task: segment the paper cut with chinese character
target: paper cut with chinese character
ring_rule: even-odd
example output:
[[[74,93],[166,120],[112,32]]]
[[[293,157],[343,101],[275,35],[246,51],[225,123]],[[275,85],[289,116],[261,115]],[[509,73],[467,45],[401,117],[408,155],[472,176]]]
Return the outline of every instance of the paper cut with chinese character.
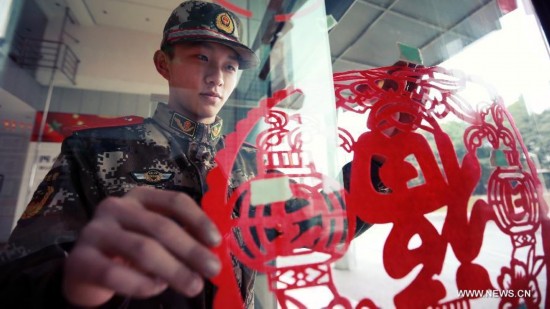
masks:
[[[347,152],[353,152],[347,201],[348,215],[375,224],[391,224],[391,229],[385,242],[382,254],[385,273],[397,281],[415,273],[409,284],[393,296],[393,305],[399,308],[433,308],[468,307],[476,301],[474,297],[449,297],[457,291],[479,290],[532,291],[531,297],[502,297],[499,304],[502,309],[522,305],[538,309],[546,289],[547,257],[541,246],[547,248],[549,235],[546,203],[543,199],[541,185],[532,162],[510,115],[499,97],[491,92],[488,100],[481,102],[465,100],[460,94],[467,88],[476,86],[489,91],[486,85],[477,83],[437,67],[425,67],[403,63],[394,66],[370,70],[338,73],[334,75],[337,108],[353,113],[364,115],[366,125],[363,132],[355,137],[344,125],[340,128],[341,148]],[[484,242],[491,241],[491,236],[484,233],[489,222],[497,225],[500,233],[510,236],[511,248],[508,266],[502,267],[497,275],[492,275],[477,261]],[[451,253],[459,261],[454,276],[456,287],[448,288],[440,277],[446,266],[444,262]],[[463,124],[461,139],[453,140],[443,128],[450,122]],[[438,212],[444,215],[441,233],[425,216]],[[370,303],[373,295],[365,295],[364,300]],[[411,248],[412,239],[421,240]],[[485,155],[482,165],[480,153]]]

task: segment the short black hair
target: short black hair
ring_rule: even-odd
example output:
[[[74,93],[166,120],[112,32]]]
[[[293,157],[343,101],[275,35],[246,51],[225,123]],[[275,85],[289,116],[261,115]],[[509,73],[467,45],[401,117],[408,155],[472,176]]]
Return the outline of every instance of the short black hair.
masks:
[[[174,55],[174,49],[173,45],[167,44],[163,44],[161,47],[161,51],[162,51],[168,55],[170,59],[173,59]]]

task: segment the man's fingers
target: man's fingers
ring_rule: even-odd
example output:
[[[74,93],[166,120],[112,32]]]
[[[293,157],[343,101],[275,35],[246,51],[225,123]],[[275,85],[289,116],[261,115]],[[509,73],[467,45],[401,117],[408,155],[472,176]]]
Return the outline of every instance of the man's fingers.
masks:
[[[190,296],[194,296],[202,290],[204,283],[202,277],[195,272],[202,268],[194,268],[187,263],[191,260],[200,267],[204,267],[199,260],[188,257],[187,259],[179,259],[170,252],[156,239],[119,227],[111,226],[105,230],[106,225],[110,225],[109,222],[94,222],[89,225],[83,233],[83,239],[87,239],[85,245],[89,245],[101,251],[105,256],[118,257],[127,262],[132,269],[136,272],[142,273],[146,276],[158,278],[169,285],[176,290],[185,295]],[[191,242],[195,242],[196,246],[211,255],[213,254],[187,236]],[[185,243],[182,247],[186,248],[191,244]],[[206,261],[202,259],[203,264]]]
[[[67,298],[72,303],[85,306],[95,306],[105,303],[115,294],[120,294],[143,298],[157,295],[169,286],[188,297],[196,296],[203,288],[204,284],[202,277],[213,277],[219,273],[221,266],[219,260],[207,247],[219,244],[221,237],[216,227],[195,202],[188,196],[182,193],[139,187],[120,198],[108,197],[97,206],[94,218],[82,231],[79,240],[67,258],[64,279],[64,291]]]
[[[170,219],[157,213],[145,209],[135,210],[140,206],[136,203],[123,202],[119,199],[107,204],[109,215],[117,218],[117,223],[122,229],[131,231],[148,236],[158,242],[176,258],[188,266],[195,271],[208,278],[212,277],[218,274],[221,268],[221,265],[217,257],[206,247],[188,234],[187,231]],[[137,246],[144,245],[148,245],[145,243],[138,243]],[[99,213],[107,211],[100,210]],[[139,248],[133,250],[144,250]],[[154,246],[153,243],[148,246]],[[147,254],[150,252],[141,252]]]
[[[221,240],[221,235],[214,224],[195,202],[192,198],[185,194],[173,191],[158,190],[153,188],[143,187],[138,187],[128,193],[125,197],[131,197],[136,199],[148,209],[162,214],[173,219],[196,238],[205,244],[211,246],[215,246],[219,244]]]
[[[72,251],[65,264],[65,271],[66,275],[64,280],[63,287],[64,294],[68,301],[76,305],[85,306],[97,306],[106,302],[116,293],[143,298],[154,296],[166,289],[167,284],[161,281],[147,276],[132,269],[105,256],[95,248],[88,246],[79,246]]]

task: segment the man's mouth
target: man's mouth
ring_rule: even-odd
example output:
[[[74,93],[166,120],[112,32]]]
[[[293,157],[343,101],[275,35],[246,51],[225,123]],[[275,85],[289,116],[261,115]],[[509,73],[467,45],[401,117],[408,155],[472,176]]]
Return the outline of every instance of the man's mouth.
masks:
[[[204,92],[199,94],[204,96],[211,97],[220,98],[221,100],[222,96],[221,95],[215,92]]]

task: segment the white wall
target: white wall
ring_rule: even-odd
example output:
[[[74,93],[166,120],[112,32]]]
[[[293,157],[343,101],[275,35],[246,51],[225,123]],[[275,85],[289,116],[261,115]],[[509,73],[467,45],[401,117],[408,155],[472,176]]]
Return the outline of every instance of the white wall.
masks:
[[[0,173],[3,177],[2,184],[0,188],[0,243],[5,242],[10,234],[20,188],[20,184],[24,174],[24,166],[31,133],[32,125],[34,120],[35,110],[19,99],[3,89],[0,88],[0,146]]]
[[[118,116],[126,116],[131,115],[145,117],[149,117],[152,108],[151,95],[89,90],[70,88],[55,87],[53,91],[51,100],[50,111],[56,112]]]
[[[81,60],[78,69],[75,86],[61,73],[57,74],[55,85],[63,87],[76,87],[76,88],[141,94],[164,93],[168,91],[166,82],[157,72],[153,63],[153,54],[159,48],[161,37],[161,28],[158,35],[113,27],[101,26],[84,27],[79,25],[69,25],[66,30],[80,42],[76,43],[66,35],[64,40],[73,50]],[[48,26],[45,37],[47,39],[57,39],[61,25],[61,19],[51,20]],[[50,77],[49,71],[43,71],[36,76],[42,85],[48,85]]]

